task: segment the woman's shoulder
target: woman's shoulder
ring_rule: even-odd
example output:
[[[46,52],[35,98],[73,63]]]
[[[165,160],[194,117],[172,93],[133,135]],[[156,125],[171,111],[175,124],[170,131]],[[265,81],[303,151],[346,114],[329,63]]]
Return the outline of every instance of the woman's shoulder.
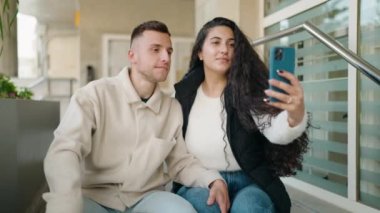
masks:
[[[204,73],[202,68],[195,68],[197,69],[190,70],[179,82],[174,85],[174,87],[176,91],[176,98],[189,95],[195,93],[198,88],[200,84],[204,81]]]

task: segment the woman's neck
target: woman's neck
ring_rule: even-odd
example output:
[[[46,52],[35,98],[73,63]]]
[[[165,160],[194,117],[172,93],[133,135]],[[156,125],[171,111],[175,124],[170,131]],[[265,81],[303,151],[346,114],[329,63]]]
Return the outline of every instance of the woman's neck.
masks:
[[[226,75],[222,75],[208,72],[205,72],[205,79],[201,85],[204,93],[208,96],[211,97],[220,97],[227,83],[227,79]]]

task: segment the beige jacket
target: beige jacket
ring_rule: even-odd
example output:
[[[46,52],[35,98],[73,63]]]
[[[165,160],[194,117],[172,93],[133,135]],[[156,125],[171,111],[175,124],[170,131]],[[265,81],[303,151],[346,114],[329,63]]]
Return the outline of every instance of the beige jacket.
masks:
[[[174,99],[162,93],[157,86],[152,96],[147,103],[142,102],[131,83],[127,70],[123,69],[118,76],[95,81],[78,90],[72,98],[66,113],[54,134],[55,137],[49,149],[44,162],[44,168],[50,191],[42,196],[47,202],[47,212],[82,212],[83,204],[83,195],[111,208],[122,210],[133,205],[147,194],[155,190],[162,190],[163,186],[174,178],[185,185],[192,186],[206,187],[214,180],[223,178],[215,171],[209,171],[200,166],[199,162],[191,155],[186,150],[182,135],[182,115],[179,103]],[[165,172],[165,165],[168,172]]]

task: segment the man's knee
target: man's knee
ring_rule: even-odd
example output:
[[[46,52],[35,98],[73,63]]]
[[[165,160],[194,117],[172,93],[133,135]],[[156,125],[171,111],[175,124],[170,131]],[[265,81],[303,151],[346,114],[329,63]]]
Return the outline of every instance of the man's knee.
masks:
[[[108,212],[103,206],[91,199],[84,197],[83,200],[84,200],[83,211],[85,213],[106,213]]]
[[[178,210],[185,213],[196,213],[196,211],[193,207],[190,202],[189,202],[185,199],[173,193],[167,192],[165,192],[168,197],[165,204],[162,205],[166,206],[162,208],[167,210],[162,212],[174,212],[172,213],[178,212]]]
[[[137,212],[142,212],[146,211],[147,212],[151,212],[151,210],[154,210],[154,212],[171,213],[183,212],[186,213],[196,213],[195,209],[193,207],[188,201],[181,197],[175,194],[170,192],[166,192],[162,191],[163,192],[155,192],[152,194],[143,199],[139,205],[135,208],[133,209]]]

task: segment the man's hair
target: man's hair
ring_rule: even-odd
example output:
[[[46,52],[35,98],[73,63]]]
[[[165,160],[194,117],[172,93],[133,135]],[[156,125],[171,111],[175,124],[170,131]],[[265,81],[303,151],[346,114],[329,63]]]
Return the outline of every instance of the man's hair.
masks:
[[[133,32],[132,30],[131,40],[131,44],[132,44],[135,38],[140,37],[143,33],[144,32],[148,30],[155,31],[168,34],[169,36],[171,35],[169,31],[167,26],[163,23],[159,21],[151,20],[153,21],[148,21],[141,24],[134,28]]]

